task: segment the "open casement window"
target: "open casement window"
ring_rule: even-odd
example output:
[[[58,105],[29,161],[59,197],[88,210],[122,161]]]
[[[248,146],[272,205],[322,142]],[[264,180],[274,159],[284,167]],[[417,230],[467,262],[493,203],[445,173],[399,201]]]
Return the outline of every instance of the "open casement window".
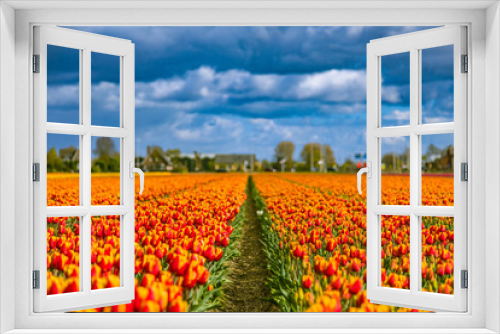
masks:
[[[34,231],[34,312],[40,312],[82,310],[95,307],[128,303],[134,298],[134,173],[134,44],[129,41],[56,27],[36,26],[34,30],[34,60],[33,64],[34,88],[34,182]],[[119,161],[120,183],[113,186],[117,193],[104,199],[99,192],[99,182],[112,182],[105,177],[99,179],[90,171],[96,156],[94,147],[101,137],[101,146],[116,142],[113,161]],[[54,139],[61,144],[56,149],[63,155],[61,148],[66,148],[72,144],[58,163],[72,169],[73,183],[59,186],[63,194],[56,198],[46,192],[51,187],[48,172],[53,172],[55,163],[48,158],[47,142],[54,144]],[[119,87],[114,95],[110,91],[99,92],[92,84],[93,70],[90,62],[94,57],[112,57],[116,62],[116,83],[108,87]],[[94,117],[106,109],[98,105],[110,100],[113,96],[116,109],[116,122],[111,126],[94,121]],[[62,59],[61,55],[72,57],[75,68],[73,75],[75,85],[63,84],[52,87],[48,72],[57,72],[60,77],[71,76],[66,72],[69,59]],[[59,117],[49,109],[61,103],[52,100],[68,100],[73,98],[74,119]],[[54,47],[61,51],[58,59],[54,55]],[[98,272],[94,272],[93,263],[100,263]],[[104,99],[96,99],[104,94]]]
[[[466,27],[453,26],[433,29],[370,41],[367,47],[367,162],[368,166],[367,189],[368,276],[367,281],[367,298],[373,303],[407,307],[425,310],[466,311],[467,290],[461,287],[461,271],[466,269],[467,182],[461,180],[461,164],[467,162],[466,111],[467,102],[466,85]],[[432,95],[437,92],[427,80],[430,71],[441,71],[446,69],[433,67],[428,56],[437,48],[449,48],[449,71],[453,84],[449,89],[446,104],[451,107],[453,117],[427,117],[439,107]],[[409,111],[398,110],[401,119],[408,115],[406,122],[401,121],[397,124],[388,124],[385,112],[386,102],[401,99],[402,92],[394,98],[394,86],[384,80],[384,70],[390,68],[410,68],[406,86],[402,77],[399,86],[407,89]],[[437,197],[433,192],[433,176],[430,170],[436,161],[440,164],[448,164],[449,192],[454,194],[454,202]],[[447,138],[450,143],[436,158],[425,153],[430,138]],[[407,142],[404,156],[396,157],[394,145]],[[395,171],[399,159],[402,167]]]

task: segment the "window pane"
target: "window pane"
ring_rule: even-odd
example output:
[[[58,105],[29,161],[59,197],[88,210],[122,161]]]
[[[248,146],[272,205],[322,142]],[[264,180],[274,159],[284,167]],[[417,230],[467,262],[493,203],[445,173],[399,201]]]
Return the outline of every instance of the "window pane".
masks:
[[[120,215],[110,215],[108,216],[95,216],[91,218],[91,269],[91,278],[92,290],[119,287],[120,283]]]
[[[91,205],[120,205],[120,139],[107,137],[92,137],[92,151],[91,184]]]
[[[409,174],[410,168],[410,141],[408,136],[403,137],[395,137],[381,138],[381,205],[410,205],[410,178]]]
[[[381,74],[382,78],[381,101],[381,126],[401,126],[410,124],[410,107],[409,103],[410,91],[410,52],[383,56],[381,58]]]
[[[421,197],[422,205],[427,206],[454,206],[454,134],[440,134],[438,135],[425,135],[421,136],[422,146],[422,184]]]
[[[80,160],[79,141],[79,136],[75,135],[47,134],[47,206],[76,206],[80,205],[80,191],[79,164]]]
[[[80,291],[80,255],[80,244],[79,240],[80,222],[80,217],[47,217],[47,295],[67,293]]]
[[[422,291],[447,294],[454,294],[453,288],[454,284],[454,217],[422,217]]]
[[[92,52],[91,61],[91,79],[92,83],[91,98],[91,121],[92,125],[103,126],[107,126],[120,127],[120,57],[96,52]]]
[[[454,49],[452,45],[421,50],[422,82],[422,101],[421,105],[422,115],[422,123],[430,123],[453,122],[454,118]]]
[[[397,216],[381,215],[381,286],[402,289],[410,289],[410,216]]]
[[[80,120],[79,103],[80,99],[79,95],[80,57],[80,50],[51,45],[47,45],[47,122],[79,124]]]

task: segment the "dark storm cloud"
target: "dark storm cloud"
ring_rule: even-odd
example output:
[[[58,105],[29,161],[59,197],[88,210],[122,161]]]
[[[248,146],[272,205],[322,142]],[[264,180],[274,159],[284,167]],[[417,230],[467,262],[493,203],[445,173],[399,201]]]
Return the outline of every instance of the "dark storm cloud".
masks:
[[[324,71],[332,69],[366,69],[366,45],[370,40],[428,28],[426,27],[73,27],[71,28],[132,40],[136,46],[136,81],[151,81],[183,74],[187,71],[196,69],[203,65],[213,68],[218,72],[233,69],[242,69],[255,74],[301,74]],[[105,79],[108,71],[106,63],[96,69]]]

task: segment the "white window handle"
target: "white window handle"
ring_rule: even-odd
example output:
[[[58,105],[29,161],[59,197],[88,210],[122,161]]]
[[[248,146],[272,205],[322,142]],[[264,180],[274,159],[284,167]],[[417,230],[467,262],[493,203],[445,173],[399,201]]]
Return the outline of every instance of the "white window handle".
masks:
[[[360,169],[357,173],[357,187],[359,194],[362,194],[361,185],[361,177],[363,173],[367,173],[367,177],[370,178],[371,178],[371,162],[367,162],[367,167],[363,168]]]
[[[142,194],[144,187],[144,175],[143,171],[139,168],[135,168],[134,166],[134,162],[130,162],[129,165],[129,175],[131,179],[134,179],[134,174],[137,173],[139,174],[140,178],[140,193],[138,194]]]

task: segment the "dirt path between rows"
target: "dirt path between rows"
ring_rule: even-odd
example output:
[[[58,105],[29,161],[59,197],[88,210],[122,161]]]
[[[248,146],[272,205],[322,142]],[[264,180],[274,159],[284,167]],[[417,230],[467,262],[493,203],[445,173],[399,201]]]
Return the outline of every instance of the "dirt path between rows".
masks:
[[[261,226],[256,214],[255,202],[251,195],[251,189],[247,190],[247,199],[245,205],[245,220],[242,227],[242,232],[241,239],[239,239],[238,246],[241,256],[235,258],[229,262],[229,278],[232,282],[227,284],[224,291],[226,301],[219,311],[222,312],[275,312],[280,311],[278,307],[269,301],[263,299],[271,296],[268,288],[265,283],[269,274],[266,265],[266,258],[260,240]]]

